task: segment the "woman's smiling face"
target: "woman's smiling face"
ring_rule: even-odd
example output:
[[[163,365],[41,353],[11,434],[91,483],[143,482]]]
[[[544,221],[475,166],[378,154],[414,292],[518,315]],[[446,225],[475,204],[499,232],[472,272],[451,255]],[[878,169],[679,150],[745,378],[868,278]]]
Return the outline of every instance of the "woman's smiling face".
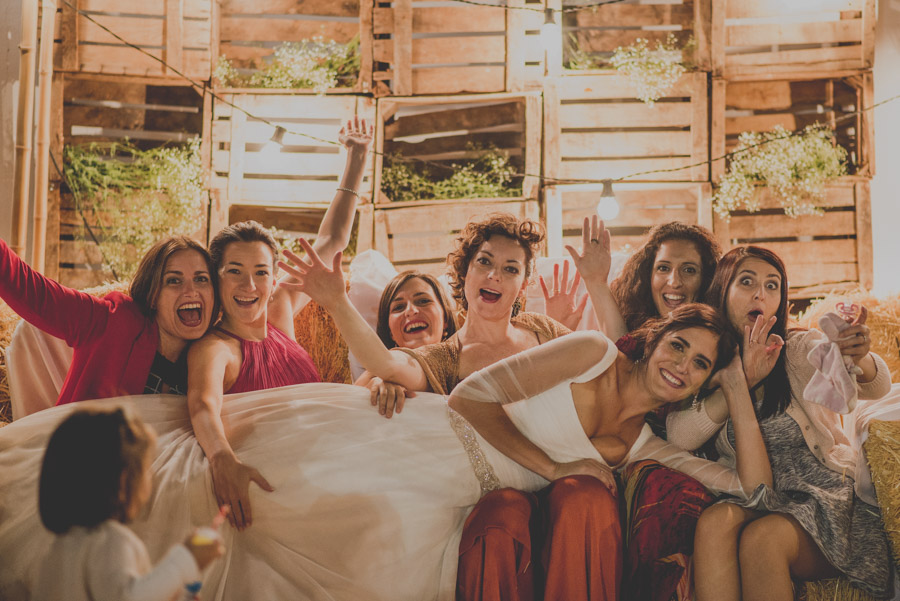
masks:
[[[413,277],[398,288],[389,305],[388,324],[392,338],[398,346],[413,349],[441,341],[445,330],[444,315],[442,307],[431,285],[419,277]]]
[[[719,336],[712,331],[701,327],[693,327],[670,332],[661,339],[647,361],[647,385],[655,397],[666,402],[677,402],[695,394],[709,377],[718,355]]]
[[[267,305],[275,289],[274,260],[271,249],[264,242],[231,242],[225,247],[220,272],[220,295],[225,318],[249,324],[265,324],[267,317]]]
[[[687,303],[696,302],[702,282],[702,260],[695,244],[689,240],[671,239],[660,244],[652,268],[650,284],[653,301],[660,317],[666,317],[675,308]]]
[[[513,303],[525,290],[526,256],[525,250],[517,241],[502,235],[495,235],[483,242],[469,264],[466,275],[464,291],[469,310],[490,318],[511,314]]]

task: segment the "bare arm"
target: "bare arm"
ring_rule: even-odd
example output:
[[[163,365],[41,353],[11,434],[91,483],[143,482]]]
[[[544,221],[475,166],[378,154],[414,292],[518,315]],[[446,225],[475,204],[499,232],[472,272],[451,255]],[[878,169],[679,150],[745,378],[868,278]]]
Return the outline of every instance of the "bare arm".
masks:
[[[628,332],[626,326],[608,283],[608,279],[611,263],[611,250],[610,233],[596,215],[589,218],[585,217],[582,230],[582,253],[579,254],[573,246],[565,246],[583,279],[601,330],[612,339],[616,340]]]
[[[358,200],[358,194],[364,175],[368,152],[373,138],[373,127],[367,124],[366,120],[355,116],[340,130],[339,139],[341,143],[347,150],[347,157],[344,171],[334,196],[320,225],[313,247],[322,256],[330,257],[346,248],[350,241]],[[277,305],[282,304],[291,317],[297,314],[309,301],[309,297],[295,288],[279,285],[275,294],[270,312],[276,310]],[[280,282],[294,282],[293,277],[288,272]]]
[[[341,253],[334,254],[331,269],[323,263],[315,249],[305,240],[301,239],[300,243],[308,254],[306,260],[290,252],[285,253],[292,263],[278,263],[282,268],[293,276],[294,282],[286,285],[301,291],[308,295],[328,311],[348,345],[349,349],[365,368],[374,375],[386,381],[398,384],[410,390],[427,390],[427,379],[420,365],[411,357],[400,351],[387,350],[380,339],[352,304],[347,295],[341,265]]]
[[[218,506],[228,505],[232,508],[228,518],[236,528],[242,529],[253,523],[249,497],[249,482],[253,481],[262,488],[270,492],[274,490],[258,471],[240,462],[227,439],[221,416],[223,397],[223,384],[227,366],[233,355],[226,344],[208,335],[190,347],[188,358],[189,365],[188,404],[193,429],[198,442],[209,460]]]
[[[507,358],[470,375],[454,389],[449,398],[450,407],[460,413],[491,444],[516,462],[549,480],[575,473],[593,475],[613,487],[610,469],[601,462],[593,459],[566,464],[557,463],[547,453],[524,436],[507,416],[501,405],[525,400],[567,381],[589,381],[607,369],[614,359],[608,351],[615,353],[615,346],[600,333],[586,331],[573,333]]]

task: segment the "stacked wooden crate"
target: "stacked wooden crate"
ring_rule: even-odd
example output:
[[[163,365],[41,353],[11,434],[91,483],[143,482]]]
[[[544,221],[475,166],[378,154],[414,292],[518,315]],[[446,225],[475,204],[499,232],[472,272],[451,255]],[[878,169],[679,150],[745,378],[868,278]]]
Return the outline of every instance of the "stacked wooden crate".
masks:
[[[825,0],[814,4],[759,1],[726,0],[714,4],[712,15],[711,154],[717,158],[735,147],[739,133],[768,131],[778,124],[791,132],[818,122],[834,128],[836,142],[848,151],[849,175],[828,188],[823,215],[787,219],[768,190],[760,189],[760,213],[735,212],[728,221],[717,216],[713,227],[726,247],[736,244],[756,244],[776,250],[786,261],[792,297],[805,300],[835,290],[872,286],[872,251],[869,179],[874,172],[872,112],[857,113],[873,104],[872,75],[875,11],[875,0]],[[725,172],[727,161],[714,161],[710,180],[716,184]]]

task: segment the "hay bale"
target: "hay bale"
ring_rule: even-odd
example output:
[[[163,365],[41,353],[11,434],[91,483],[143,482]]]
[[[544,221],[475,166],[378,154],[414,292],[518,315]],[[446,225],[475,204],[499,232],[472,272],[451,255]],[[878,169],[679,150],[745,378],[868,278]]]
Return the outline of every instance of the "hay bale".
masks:
[[[807,601],[875,601],[875,598],[864,591],[851,585],[848,580],[841,578],[837,578],[805,583],[805,589],[798,597]]]
[[[881,508],[883,523],[889,538],[896,566],[900,569],[900,422],[874,421],[869,425],[869,436],[864,447],[878,501]]]
[[[6,359],[6,350],[10,343],[16,326],[21,318],[4,302],[0,300],[0,427],[12,421],[12,417]],[[129,284],[125,282],[111,282],[84,290],[84,292],[100,297],[114,291],[127,292]]]
[[[834,311],[836,302],[853,302],[865,305],[868,310],[867,324],[871,334],[871,350],[883,358],[893,374],[900,374],[900,295],[878,298],[863,289],[839,294],[834,293],[812,303],[808,309],[798,317],[799,325],[806,328],[817,327],[818,317],[828,311]]]
[[[348,355],[348,348],[336,325],[326,310],[312,300],[295,318],[294,323],[297,342],[308,351],[321,376],[322,381],[338,383],[352,383]]]

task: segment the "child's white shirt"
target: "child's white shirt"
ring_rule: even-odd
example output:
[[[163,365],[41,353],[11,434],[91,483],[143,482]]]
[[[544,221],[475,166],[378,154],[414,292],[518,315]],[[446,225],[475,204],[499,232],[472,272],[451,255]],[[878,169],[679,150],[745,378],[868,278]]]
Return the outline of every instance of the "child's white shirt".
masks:
[[[33,587],[33,598],[46,601],[167,601],[180,598],[186,584],[199,580],[200,572],[191,552],[182,544],[174,545],[156,566],[152,566],[144,543],[126,526],[114,520],[107,520],[94,528],[74,527],[64,534],[56,537],[38,572],[38,578]]]

